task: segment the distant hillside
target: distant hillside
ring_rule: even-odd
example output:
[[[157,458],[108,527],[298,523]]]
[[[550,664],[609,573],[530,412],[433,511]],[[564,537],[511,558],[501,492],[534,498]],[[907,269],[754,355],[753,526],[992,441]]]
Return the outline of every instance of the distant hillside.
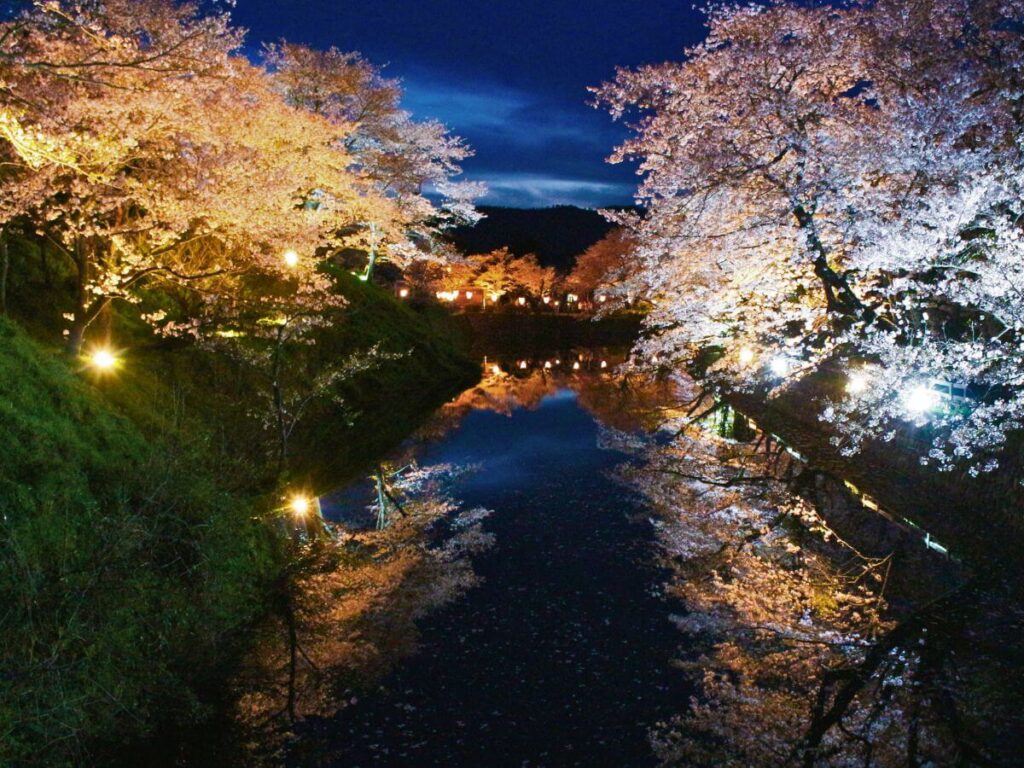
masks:
[[[567,272],[573,265],[575,257],[606,235],[614,227],[596,211],[569,206],[560,206],[542,209],[524,209],[481,206],[479,210],[487,216],[474,227],[464,227],[453,231],[451,239],[462,252],[469,254],[486,252],[505,246],[517,255],[536,254],[543,266],[552,266]]]

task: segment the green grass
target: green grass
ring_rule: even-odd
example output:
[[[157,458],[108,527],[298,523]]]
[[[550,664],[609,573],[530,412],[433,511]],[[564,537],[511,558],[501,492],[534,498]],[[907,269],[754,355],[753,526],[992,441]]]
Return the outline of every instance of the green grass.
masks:
[[[39,346],[8,321],[0,320],[0,436],[5,452],[0,468],[0,605],[0,667],[0,764],[78,762],[89,745],[135,739],[168,717],[186,720],[203,714],[201,695],[234,648],[239,632],[260,613],[263,587],[277,570],[269,528],[255,520],[253,500],[224,490],[215,480],[221,464],[212,461],[203,441],[184,429],[144,430],[109,404],[99,385],[89,383],[64,357]]]
[[[157,339],[127,310],[113,313],[110,330],[124,361],[114,374],[98,377],[58,351],[66,282],[55,264],[44,282],[21,262],[13,305],[19,323],[0,318],[0,633],[0,764],[84,764],[157,732],[204,719],[215,710],[250,629],[269,609],[272,586],[287,565],[287,551],[271,523],[277,490],[267,466],[272,442],[258,425],[257,374],[219,354],[184,343]],[[349,306],[341,323],[323,330],[301,363],[310,369],[374,345],[401,356],[343,383],[344,411],[331,399],[319,405],[296,435],[298,472],[322,491],[358,473],[407,434],[424,415],[479,374],[459,324],[437,306],[410,307],[384,290],[343,273],[336,277]],[[19,254],[35,258],[40,254],[22,243]]]

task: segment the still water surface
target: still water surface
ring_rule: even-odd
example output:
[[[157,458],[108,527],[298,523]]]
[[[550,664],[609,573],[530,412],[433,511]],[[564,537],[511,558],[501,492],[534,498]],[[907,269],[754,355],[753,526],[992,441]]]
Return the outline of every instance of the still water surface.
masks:
[[[483,582],[455,603],[423,621],[419,652],[401,664],[382,684],[334,717],[305,723],[291,757],[292,765],[497,766],[582,765],[653,765],[647,734],[653,723],[684,707],[689,693],[671,663],[681,639],[668,617],[677,608],[659,592],[665,577],[656,564],[651,525],[638,500],[607,474],[628,457],[603,446],[603,428],[639,429],[669,392],[631,391],[607,375],[599,363],[615,359],[599,354],[527,361],[502,361],[500,374],[488,360],[485,381],[448,405],[402,451],[412,451],[420,464],[476,465],[476,470],[457,479],[453,492],[467,507],[484,506],[494,511],[484,526],[496,536],[496,545],[475,561]],[[338,520],[354,515],[365,486],[325,499],[325,515]]]

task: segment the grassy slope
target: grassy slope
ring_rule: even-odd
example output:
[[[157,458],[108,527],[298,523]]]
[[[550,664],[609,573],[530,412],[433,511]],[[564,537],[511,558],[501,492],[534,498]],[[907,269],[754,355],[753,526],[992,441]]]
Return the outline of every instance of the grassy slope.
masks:
[[[0,668],[0,765],[18,762],[80,763],[86,747],[133,740],[172,719],[189,720],[204,715],[250,624],[266,609],[267,588],[282,568],[281,554],[265,515],[274,502],[260,461],[262,436],[250,415],[261,408],[252,372],[194,347],[158,342],[129,317],[114,317],[114,337],[123,350],[124,364],[113,376],[95,380],[54,349],[60,298],[22,295],[23,305],[40,310],[27,320],[40,345],[13,323],[0,318],[0,439],[5,447],[0,472]],[[359,414],[350,425],[335,405],[324,403],[298,437],[301,469],[320,484],[341,482],[401,438],[429,410],[478,375],[457,325],[437,307],[410,308],[384,291],[345,275],[338,279],[351,307],[344,324],[325,331],[314,349],[324,360],[377,344],[387,351],[407,353],[344,384],[345,405]]]
[[[270,535],[254,521],[252,501],[221,488],[202,438],[166,423],[162,432],[140,428],[112,406],[60,356],[40,347],[9,322],[0,320],[0,440],[5,447],[0,473],[0,509],[3,513],[0,545],[0,657],[0,765],[22,761],[54,763],[77,758],[87,742],[132,739],[166,714],[188,718],[198,704],[196,696],[231,649],[230,639],[260,611],[261,586],[275,569]]]

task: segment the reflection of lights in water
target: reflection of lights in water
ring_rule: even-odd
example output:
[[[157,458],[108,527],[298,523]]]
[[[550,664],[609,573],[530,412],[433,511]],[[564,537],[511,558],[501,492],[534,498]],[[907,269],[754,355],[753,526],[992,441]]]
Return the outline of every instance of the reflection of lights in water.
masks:
[[[746,366],[753,362],[755,355],[754,351],[748,347],[743,347],[739,353],[739,360],[740,364]]]
[[[908,388],[903,397],[903,403],[908,412],[915,416],[922,415],[933,410],[938,406],[940,398],[939,393],[924,384],[916,384]]]

